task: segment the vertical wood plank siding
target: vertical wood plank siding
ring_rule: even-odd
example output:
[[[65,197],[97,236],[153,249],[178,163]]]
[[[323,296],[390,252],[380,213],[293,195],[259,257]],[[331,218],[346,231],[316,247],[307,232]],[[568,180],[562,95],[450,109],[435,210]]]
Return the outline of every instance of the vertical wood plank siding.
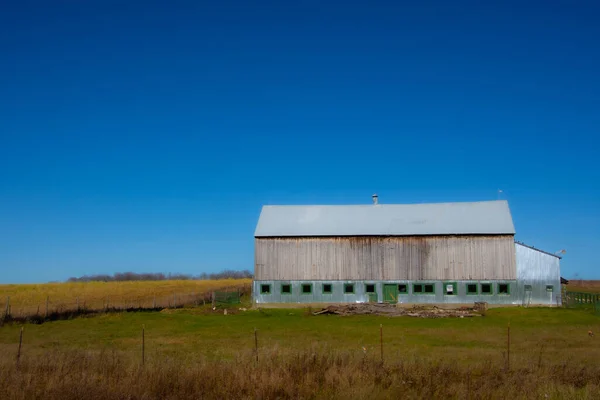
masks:
[[[516,267],[514,237],[510,235],[499,235],[495,236],[433,236],[411,237],[299,237],[255,238],[255,280],[261,280],[473,280],[516,279]]]

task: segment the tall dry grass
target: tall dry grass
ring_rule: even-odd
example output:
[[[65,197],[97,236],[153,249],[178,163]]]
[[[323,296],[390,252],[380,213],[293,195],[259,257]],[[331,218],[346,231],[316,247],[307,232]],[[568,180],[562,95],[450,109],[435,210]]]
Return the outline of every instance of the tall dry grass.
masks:
[[[18,284],[0,285],[0,316],[4,314],[7,302],[9,298],[12,317],[18,317],[45,313],[47,298],[49,302],[49,312],[60,312],[82,308],[89,310],[99,310],[107,307],[120,309],[125,308],[136,308],[167,307],[177,304],[181,305],[206,297],[212,291],[240,288],[249,293],[251,283],[251,279],[224,279],[222,280],[183,280],[104,282],[79,282],[36,284]]]
[[[144,365],[130,355],[112,352],[96,353],[81,350],[64,352],[54,351],[38,357],[24,357],[17,369],[14,359],[3,358],[0,362],[0,399],[87,399],[91,400],[112,399],[230,399],[234,398],[273,399],[303,399],[318,398],[351,399],[403,398],[486,399],[600,399],[600,365],[571,364],[554,359],[517,365],[507,372],[500,366],[488,362],[466,365],[454,363],[450,360],[441,361],[412,359],[406,360],[399,359],[387,360],[383,366],[379,360],[346,353],[325,353],[302,352],[283,354],[276,352],[265,354],[256,362],[252,353],[244,353],[232,360],[212,361],[201,358],[151,360]]]

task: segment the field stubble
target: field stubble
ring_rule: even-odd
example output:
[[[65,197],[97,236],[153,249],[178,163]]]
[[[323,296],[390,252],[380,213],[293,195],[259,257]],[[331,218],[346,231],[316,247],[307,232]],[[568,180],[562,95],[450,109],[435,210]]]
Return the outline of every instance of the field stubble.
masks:
[[[194,304],[205,301],[210,301],[210,292],[217,290],[240,290],[249,295],[251,283],[251,279],[224,279],[222,280],[174,280],[152,281],[98,282],[77,282],[15,285],[0,285],[0,312],[3,317],[7,309],[7,302],[10,306],[10,315],[16,318],[38,315],[45,315],[48,302],[48,313],[58,313],[82,309],[93,311],[101,310],[109,308],[114,309],[141,308],[162,308]]]

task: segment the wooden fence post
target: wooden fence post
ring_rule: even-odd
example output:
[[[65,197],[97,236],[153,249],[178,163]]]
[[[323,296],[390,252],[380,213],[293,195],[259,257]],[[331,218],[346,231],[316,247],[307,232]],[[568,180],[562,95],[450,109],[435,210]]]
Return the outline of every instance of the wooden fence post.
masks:
[[[384,361],[383,343],[383,327],[381,323],[380,326],[380,344],[381,360],[382,365]]]
[[[471,384],[471,369],[469,368],[467,376],[467,397],[466,395],[467,400],[470,400]]]
[[[256,361],[258,363],[259,358],[258,353],[258,345],[257,334],[257,330],[258,329],[254,328],[255,347],[255,351]]]
[[[5,314],[4,318],[7,319],[9,317],[10,311],[10,296],[7,296],[7,300]]]
[[[145,363],[145,325],[143,325],[142,328],[142,365],[146,364]]]
[[[45,313],[45,317],[46,319],[48,318],[49,308],[49,296],[47,296],[46,301]]]
[[[19,365],[21,353],[22,344],[23,332],[23,327],[21,327],[20,332],[19,343],[16,362],[17,370],[19,367]]]
[[[510,369],[510,322],[508,322],[507,335],[507,359],[506,370],[509,371]]]

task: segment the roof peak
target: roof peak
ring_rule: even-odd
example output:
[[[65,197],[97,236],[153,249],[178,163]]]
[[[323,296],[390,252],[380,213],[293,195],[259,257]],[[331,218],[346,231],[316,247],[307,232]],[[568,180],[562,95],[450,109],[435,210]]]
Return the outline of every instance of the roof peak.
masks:
[[[263,207],[371,207],[404,206],[434,205],[462,205],[473,204],[496,203],[508,203],[508,200],[483,200],[481,201],[450,202],[433,202],[411,203],[389,203],[365,204],[361,203],[357,204],[279,204],[263,205]]]

